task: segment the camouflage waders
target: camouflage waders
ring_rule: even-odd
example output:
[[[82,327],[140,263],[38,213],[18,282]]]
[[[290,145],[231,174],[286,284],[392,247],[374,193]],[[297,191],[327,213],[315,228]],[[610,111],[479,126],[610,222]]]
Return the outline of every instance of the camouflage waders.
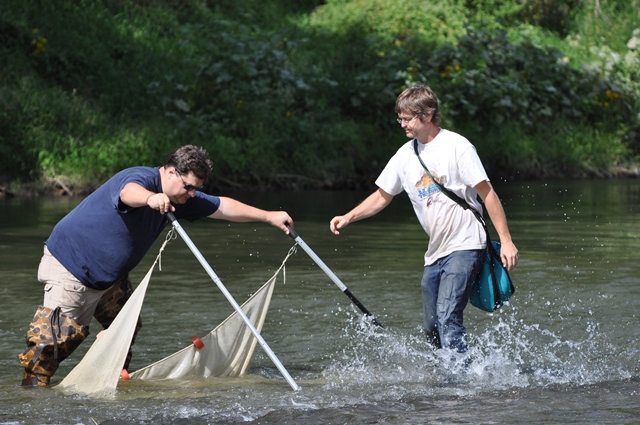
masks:
[[[51,377],[57,369],[60,363],[70,355],[89,334],[89,327],[81,325],[71,318],[61,313],[60,308],[52,309],[40,306],[37,311],[29,327],[26,337],[27,349],[18,356],[25,370],[22,383],[23,386],[48,386]]]
[[[25,370],[22,382],[22,386],[47,386],[51,378],[58,368],[59,364],[71,354],[89,334],[89,327],[80,324],[72,318],[61,312],[59,307],[51,309],[40,305],[29,327],[26,338],[27,349],[22,353],[18,357]],[[100,299],[93,315],[105,330],[109,327],[133,292],[132,285],[127,275],[105,292]],[[122,369],[127,369],[131,360],[132,355],[131,346]],[[131,344],[132,345],[141,326],[141,320],[139,317]]]

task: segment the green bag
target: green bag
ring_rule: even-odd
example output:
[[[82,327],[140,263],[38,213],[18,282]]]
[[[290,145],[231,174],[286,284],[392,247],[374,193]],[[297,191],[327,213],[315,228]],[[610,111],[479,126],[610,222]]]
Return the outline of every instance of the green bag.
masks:
[[[485,311],[493,312],[501,307],[511,296],[515,292],[515,288],[507,271],[502,264],[500,257],[500,242],[491,241],[488,245],[484,262],[481,270],[471,289],[470,296],[470,303],[476,307]]]

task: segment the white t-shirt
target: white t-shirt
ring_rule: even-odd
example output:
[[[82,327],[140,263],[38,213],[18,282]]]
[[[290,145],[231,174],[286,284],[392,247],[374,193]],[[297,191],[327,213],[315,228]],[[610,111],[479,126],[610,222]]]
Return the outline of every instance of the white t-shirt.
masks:
[[[376,185],[386,192],[394,196],[404,191],[408,194],[418,219],[430,239],[428,249],[425,254],[425,266],[432,264],[438,259],[460,250],[483,249],[486,245],[486,233],[473,213],[464,209],[440,191],[427,174],[415,154],[412,140],[402,146],[391,159],[376,181]],[[464,137],[448,130],[440,129],[440,133],[426,145],[418,142],[418,152],[434,178],[442,185],[467,201],[471,207],[482,213],[482,207],[477,198],[477,193],[473,187],[488,178],[474,146]]]

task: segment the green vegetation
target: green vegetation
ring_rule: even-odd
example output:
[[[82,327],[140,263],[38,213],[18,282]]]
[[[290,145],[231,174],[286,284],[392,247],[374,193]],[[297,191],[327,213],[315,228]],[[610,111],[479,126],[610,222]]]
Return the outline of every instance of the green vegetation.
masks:
[[[204,0],[200,2],[171,0],[82,0],[58,2],[7,0],[0,3],[0,181],[14,188],[34,182],[58,181],[75,188],[93,188],[119,169],[134,165],[159,165],[171,148],[192,142],[209,150],[215,165],[211,187],[351,187],[369,184],[405,138],[395,122],[394,101],[403,88],[422,81],[438,92],[443,108],[443,126],[467,136],[475,145],[491,176],[512,179],[609,175],[636,162],[640,146],[640,0],[302,0],[294,3],[283,0]]]

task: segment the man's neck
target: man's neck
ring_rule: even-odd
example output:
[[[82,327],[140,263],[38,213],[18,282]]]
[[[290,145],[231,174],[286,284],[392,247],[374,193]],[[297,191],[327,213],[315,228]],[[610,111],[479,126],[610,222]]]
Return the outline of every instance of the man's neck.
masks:
[[[441,130],[437,125],[430,123],[427,129],[426,134],[419,138],[418,139],[419,142],[423,144],[427,144],[431,142],[437,137]]]

